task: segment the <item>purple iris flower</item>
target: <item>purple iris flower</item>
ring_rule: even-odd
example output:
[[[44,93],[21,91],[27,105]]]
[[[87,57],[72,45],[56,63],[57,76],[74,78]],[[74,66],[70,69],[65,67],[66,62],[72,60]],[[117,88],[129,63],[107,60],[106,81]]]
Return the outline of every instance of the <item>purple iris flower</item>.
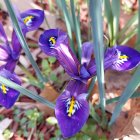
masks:
[[[16,35],[15,31],[13,31],[12,38],[12,46],[9,45],[6,34],[5,33],[2,25],[0,22],[0,37],[1,41],[0,46],[0,75],[20,85],[21,83],[18,77],[14,72],[16,65],[17,62],[19,58],[21,50],[21,46],[19,41]],[[19,14],[19,13],[15,8],[16,12],[16,15],[18,19],[19,23],[24,35],[28,32],[36,29],[40,26],[44,19],[44,12],[40,10],[29,10],[23,13]],[[8,109],[9,108],[13,106],[17,99],[20,93],[17,91],[11,88],[10,88],[3,84],[0,84],[0,104]]]
[[[21,28],[24,35],[26,35],[27,32],[32,31],[38,29],[44,20],[44,11],[36,9],[31,9],[26,11],[22,13],[18,13],[20,12],[15,8],[16,14],[17,17]],[[12,35],[12,45],[14,52],[15,56],[14,54],[15,58],[18,58],[21,50],[22,49],[15,32],[15,30]],[[17,45],[18,43],[18,47],[17,49]]]
[[[58,98],[56,102],[55,114],[63,136],[66,138],[70,137],[74,135],[78,132],[79,132],[82,127],[85,123],[89,115],[89,107],[86,99],[87,91],[86,87],[87,81],[90,78],[96,75],[96,68],[94,56],[94,50],[93,43],[91,42],[85,42],[82,46],[82,53],[81,64],[78,60],[70,48],[67,34],[59,29],[49,29],[51,30],[47,30],[42,34],[41,35],[39,39],[39,43],[41,50],[47,54],[47,55],[56,57],[59,62],[63,67],[68,74],[75,80],[71,80],[68,84],[68,85],[64,91]],[[105,51],[104,58],[104,66],[105,70],[108,69],[113,69],[119,71],[123,71],[130,70],[134,68],[138,65],[140,64],[140,53],[133,49],[125,46],[115,46],[111,48],[107,48]]]

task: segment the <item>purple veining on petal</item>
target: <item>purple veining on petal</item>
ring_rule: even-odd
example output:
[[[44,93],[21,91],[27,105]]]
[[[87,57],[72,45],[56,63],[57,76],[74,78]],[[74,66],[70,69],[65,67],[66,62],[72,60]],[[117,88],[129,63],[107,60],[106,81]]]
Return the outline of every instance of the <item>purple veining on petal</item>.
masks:
[[[56,57],[59,62],[63,67],[68,74],[72,77],[79,76],[79,72],[78,69],[80,65],[79,61],[78,60],[73,53],[69,47],[70,46],[61,43],[60,44],[56,44],[56,49],[55,47],[56,51]]]
[[[111,65],[111,69],[113,69],[119,71],[125,71],[130,70],[134,68],[138,65],[140,64],[140,53],[134,49],[126,46],[115,46],[115,48],[117,51],[117,60],[114,61],[112,67]]]

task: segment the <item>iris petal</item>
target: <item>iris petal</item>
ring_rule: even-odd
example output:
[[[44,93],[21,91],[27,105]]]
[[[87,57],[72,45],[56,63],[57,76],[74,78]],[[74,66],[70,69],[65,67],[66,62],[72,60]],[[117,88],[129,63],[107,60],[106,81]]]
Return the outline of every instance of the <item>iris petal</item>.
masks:
[[[38,28],[42,23],[44,19],[44,12],[42,10],[34,9],[30,9],[32,10],[28,10],[20,14],[21,17],[24,23],[27,27],[28,31],[32,31]]]
[[[61,31],[63,30],[57,29],[49,29],[51,30],[47,30],[42,34],[41,35],[39,39],[39,45],[42,51],[48,55],[51,56],[55,56],[56,54],[56,50],[54,49],[58,38],[63,35],[66,35],[65,32]],[[68,38],[66,38],[65,42],[68,42]]]
[[[70,81],[66,89],[58,98],[56,102],[55,114],[63,136],[66,138],[68,138],[74,135],[78,132],[80,131],[80,130],[86,122],[87,118],[88,120],[89,112],[89,108],[88,101],[87,103],[85,96],[86,98],[85,87],[86,85],[80,82],[80,81],[79,81],[74,80]]]
[[[39,44],[43,52],[45,52],[47,55],[56,57],[59,62],[63,67],[65,70],[70,76],[75,78],[79,76],[78,68],[80,64],[78,60],[70,48],[68,42],[68,38],[67,34],[59,29],[49,29],[51,30],[47,30],[40,36],[39,43]],[[52,40],[56,39],[55,40],[55,41]]]
[[[57,44],[56,47],[56,53],[57,53],[56,57],[59,62],[63,67],[68,74],[72,77],[74,78],[80,75],[79,74],[78,68],[80,64],[78,60],[73,53],[68,45],[67,45],[60,43],[61,44]]]
[[[111,69],[119,71],[125,71],[130,70],[134,68],[138,65],[140,64],[140,53],[132,48],[125,46],[116,46],[115,49],[116,47],[118,58],[117,56],[117,60],[114,61],[111,67]]]
[[[10,88],[3,84],[0,84],[0,104],[6,108],[7,108],[7,109],[12,107],[16,101],[20,93],[17,91],[11,88]],[[15,74],[13,74],[5,69],[1,69],[0,71],[0,75],[7,79],[12,81],[20,85],[21,83],[18,78]]]

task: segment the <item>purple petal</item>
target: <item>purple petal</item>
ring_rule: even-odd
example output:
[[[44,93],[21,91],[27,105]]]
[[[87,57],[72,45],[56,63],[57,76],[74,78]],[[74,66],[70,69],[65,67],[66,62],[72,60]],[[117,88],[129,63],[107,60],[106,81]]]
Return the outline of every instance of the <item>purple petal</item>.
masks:
[[[67,138],[71,137],[81,130],[81,129],[86,122],[88,118],[89,114],[89,107],[88,103],[86,99],[85,86],[87,86],[79,81],[73,80],[72,82],[71,80],[67,87],[65,91],[59,96],[56,102],[55,114],[58,121],[59,126],[61,130],[62,134],[65,138]]]
[[[12,55],[13,59],[17,60],[15,59],[17,59],[18,61],[20,53],[22,48],[18,38],[15,32],[16,31],[13,31],[12,36],[12,49],[13,47]],[[26,34],[26,30],[23,29],[24,30],[22,30],[25,37]]]
[[[2,46],[0,44],[0,60],[4,60],[3,61],[8,59],[9,57],[9,53],[10,53],[8,49],[6,48],[8,47]]]
[[[117,52],[115,48],[107,48],[106,52],[105,50],[104,61],[104,70],[105,70],[111,67],[113,63],[113,62],[117,60]],[[91,76],[91,77],[96,75],[96,66],[95,59],[92,59],[89,64],[89,65],[87,69],[89,73]]]
[[[140,53],[132,48],[125,46],[116,46],[115,48],[117,51],[117,60],[114,61],[111,68],[112,69],[119,71],[125,71],[130,70],[134,68],[138,65],[140,64]]]
[[[79,73],[78,69],[80,65],[79,61],[78,60],[73,53],[69,46],[61,43],[60,44],[56,44],[56,48],[55,48],[57,53],[56,57],[60,64],[62,65],[65,70],[70,76],[74,78],[75,77],[79,76]]]
[[[4,68],[12,72],[13,72],[16,65],[15,60],[13,60],[12,55],[11,57],[12,53],[11,50],[7,50],[10,48],[6,46],[0,46],[0,68]]]
[[[38,28],[39,28],[39,27],[42,23],[44,20],[44,11],[36,9],[32,9],[27,11],[26,11],[20,14],[22,19],[24,23],[27,27],[28,31],[32,31]]]
[[[42,33],[39,39],[39,46],[40,46],[42,51],[48,55],[51,56],[55,56],[56,54],[56,50],[54,48],[56,44],[57,39],[61,36],[64,35],[66,35],[66,33],[59,29],[52,29],[44,31],[43,35]],[[68,42],[68,38],[66,38],[66,42]]]
[[[0,84],[0,104],[5,107],[7,108],[7,109],[12,107],[16,101],[20,93],[17,91],[11,88],[10,88],[3,84]],[[0,76],[3,76],[4,78],[8,78],[7,79],[12,81],[20,85],[21,83],[16,75],[11,73],[11,72],[8,71],[4,69],[1,69],[0,72]]]
[[[83,65],[82,65],[80,69],[80,77],[83,79],[87,79],[88,80],[91,76],[91,74],[89,73],[87,68]]]
[[[93,54],[93,43],[91,42],[85,42],[84,44],[83,42],[82,49],[82,55],[81,64],[87,67],[90,61]]]

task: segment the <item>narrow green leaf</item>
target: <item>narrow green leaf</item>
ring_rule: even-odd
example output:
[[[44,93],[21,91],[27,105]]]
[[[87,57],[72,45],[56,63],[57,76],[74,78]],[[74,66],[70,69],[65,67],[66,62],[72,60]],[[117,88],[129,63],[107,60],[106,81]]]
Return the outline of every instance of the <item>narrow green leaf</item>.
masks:
[[[105,112],[105,104],[106,104],[104,92],[104,50],[103,35],[103,31],[102,14],[102,0],[90,0],[89,5],[90,14],[91,18],[92,30],[92,34],[94,42],[95,60],[96,64],[97,76],[99,88],[100,98],[100,103],[102,111]]]
[[[26,96],[27,96],[33,99],[34,100],[44,104],[45,105],[53,109],[55,108],[55,105],[49,101],[38,95],[36,95],[38,94],[33,92],[29,90],[28,90],[17,84],[13,82],[8,80],[5,78],[1,76],[0,77],[0,83],[5,84],[5,85],[18,91]]]
[[[138,17],[138,31],[137,36],[136,49],[140,51],[140,0],[138,0],[139,7],[138,10],[138,14],[139,12]]]
[[[137,89],[140,84],[140,77],[139,79],[140,71],[140,67],[138,67],[131,79],[127,85],[124,91],[119,99],[118,103],[115,108],[113,112],[113,114],[109,123],[109,125],[112,125],[115,121],[116,119],[119,115],[123,106],[126,102],[133,94],[136,89]]]
[[[110,1],[111,0],[104,0],[104,3],[105,15],[107,19],[108,29],[110,40],[112,46],[114,44],[112,44],[114,32],[112,31],[114,31],[113,26],[113,15],[111,6]]]
[[[119,101],[117,100],[119,100],[121,96],[117,97],[111,99],[108,99],[106,102],[106,104],[109,104],[114,103]],[[136,92],[129,98],[133,99],[134,98],[139,98],[140,97],[140,93]]]
[[[78,46],[78,52],[79,58],[81,58],[82,44],[81,36],[80,27],[80,22],[79,22],[77,17],[76,14],[74,2],[74,0],[70,0],[71,9],[73,22],[74,26],[74,31],[75,33]]]
[[[66,2],[65,0],[61,1],[60,0],[56,0],[56,2],[60,9],[62,10],[66,24],[67,30],[70,40],[70,45],[73,52],[75,53],[74,44],[72,34],[73,25],[72,20],[70,16],[70,12],[69,14],[67,7]]]
[[[96,80],[97,82],[97,77],[96,75],[93,79],[92,77],[92,80],[88,89],[88,92],[87,99],[89,99],[91,93],[94,87]]]
[[[136,35],[138,29],[136,27],[135,30],[134,28],[132,32],[131,30],[128,34],[127,32],[127,35],[122,38],[119,39],[122,39],[118,41],[119,43],[119,44],[123,45],[127,43],[134,35]]]
[[[132,17],[126,24],[123,28],[123,29],[120,30],[122,31],[119,31],[116,38],[117,40],[121,38],[124,38],[125,33],[133,26],[135,25],[133,24],[137,24],[138,20],[138,12],[133,16]]]
[[[118,31],[119,25],[120,9],[120,0],[112,0],[112,6],[113,20],[113,30],[114,30],[113,34],[114,32],[113,37],[113,42],[114,44],[113,45],[117,44],[116,43],[116,36]]]
[[[12,6],[9,0],[6,0],[4,1],[7,7],[7,9],[11,18],[11,20],[13,24],[14,29],[20,42],[22,47],[30,61],[35,71],[38,78],[41,82],[46,82],[42,74],[41,75],[41,71],[40,71],[38,66],[34,60],[31,54],[26,41],[23,34],[18,22],[18,21],[15,14]]]

